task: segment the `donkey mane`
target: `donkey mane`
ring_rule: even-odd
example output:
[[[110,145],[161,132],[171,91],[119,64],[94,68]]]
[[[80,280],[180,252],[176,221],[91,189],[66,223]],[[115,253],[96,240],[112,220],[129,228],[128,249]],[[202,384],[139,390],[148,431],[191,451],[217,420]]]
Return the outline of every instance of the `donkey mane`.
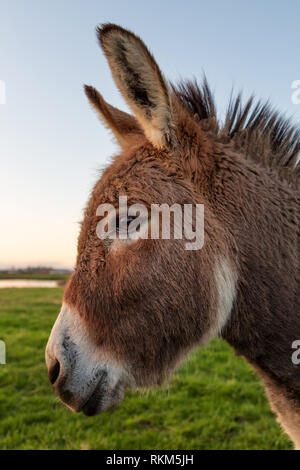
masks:
[[[295,189],[300,189],[300,129],[291,123],[291,120],[284,117],[267,102],[257,101],[253,95],[243,104],[241,94],[231,95],[224,122],[220,123],[218,119],[214,97],[205,75],[201,84],[195,80],[181,82],[177,85],[171,85],[175,96],[198,124],[202,128],[211,133],[220,142],[232,145],[235,151],[242,151],[246,157],[267,168],[273,169],[281,180],[285,181]]]

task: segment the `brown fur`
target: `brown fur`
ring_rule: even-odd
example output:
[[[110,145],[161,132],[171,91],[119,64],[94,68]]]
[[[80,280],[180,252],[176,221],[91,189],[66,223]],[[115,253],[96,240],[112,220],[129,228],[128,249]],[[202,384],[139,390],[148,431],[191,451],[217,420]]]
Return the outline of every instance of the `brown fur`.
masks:
[[[258,104],[251,113],[252,98],[242,108],[239,96],[229,107],[224,126],[218,124],[212,95],[206,82],[201,90],[196,84],[184,84],[169,91],[157,65],[141,40],[128,31],[113,25],[108,25],[99,31],[100,39],[119,87],[135,113],[139,128],[135,133],[135,137],[106,170],[95,186],[86,209],[78,244],[78,254],[75,271],[65,291],[64,300],[76,310],[84,320],[95,342],[129,367],[138,385],[161,383],[183,354],[199,343],[217,321],[220,308],[215,273],[222,260],[227,260],[231,270],[237,278],[236,295],[230,318],[222,333],[228,342],[260,371],[273,404],[289,434],[299,447],[300,371],[291,361],[292,342],[300,337],[300,268],[299,264],[300,220],[299,211],[300,193],[297,187],[299,180],[299,166],[297,160],[300,144],[299,133],[267,106]],[[130,203],[139,202],[148,206],[152,203],[205,203],[205,243],[202,249],[196,252],[184,250],[184,240],[141,240],[113,251],[96,237],[96,209],[100,203],[117,203],[120,194],[127,195]],[[133,49],[135,43],[140,68],[134,81],[133,60],[119,59],[128,41]],[[107,114],[106,122],[124,138],[123,126],[115,123],[119,121]],[[103,103],[94,92],[93,104],[103,116]],[[155,99],[163,101],[161,115],[157,114],[160,104]],[[153,141],[150,127],[157,129]],[[297,412],[292,424],[294,408]]]
[[[133,116],[114,107],[106,102],[98,91],[93,87],[85,85],[85,92],[91,104],[98,114],[100,118],[104,123],[113,133],[119,144],[124,148],[132,146],[137,137],[143,134],[141,129],[138,125],[136,120]]]

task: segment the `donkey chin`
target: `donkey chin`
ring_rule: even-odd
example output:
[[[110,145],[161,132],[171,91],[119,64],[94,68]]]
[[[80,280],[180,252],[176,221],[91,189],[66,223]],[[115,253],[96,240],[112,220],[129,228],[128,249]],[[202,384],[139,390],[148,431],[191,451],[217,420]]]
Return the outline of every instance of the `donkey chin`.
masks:
[[[119,364],[93,344],[89,338],[84,325],[78,314],[64,303],[53,328],[46,349],[46,362],[50,381],[54,390],[69,409],[74,412],[82,412],[88,416],[93,416],[119,403],[123,400],[126,387],[135,387],[135,381],[125,367]]]

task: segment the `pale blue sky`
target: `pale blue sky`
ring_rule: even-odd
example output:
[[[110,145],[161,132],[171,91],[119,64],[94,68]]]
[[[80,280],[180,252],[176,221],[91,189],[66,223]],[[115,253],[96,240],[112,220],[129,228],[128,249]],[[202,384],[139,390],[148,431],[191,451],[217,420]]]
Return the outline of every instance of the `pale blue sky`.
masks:
[[[121,108],[126,108],[111,78],[108,66],[96,41],[95,26],[105,22],[115,22],[134,31],[141,36],[155,56],[166,77],[170,79],[201,77],[204,70],[215,92],[220,111],[224,110],[232,85],[245,91],[245,95],[255,92],[258,97],[270,98],[273,104],[300,124],[300,106],[291,103],[291,83],[300,78],[299,46],[300,42],[300,2],[296,0],[283,1],[233,0],[154,0],[148,1],[138,0],[0,0],[0,79],[6,82],[7,103],[0,106],[0,155],[1,161],[0,184],[1,217],[0,244],[0,265],[49,263],[72,266],[75,259],[78,224],[90,190],[97,177],[97,170],[109,162],[109,157],[117,152],[117,147],[88,105],[81,86],[85,83],[95,85],[108,101]]]

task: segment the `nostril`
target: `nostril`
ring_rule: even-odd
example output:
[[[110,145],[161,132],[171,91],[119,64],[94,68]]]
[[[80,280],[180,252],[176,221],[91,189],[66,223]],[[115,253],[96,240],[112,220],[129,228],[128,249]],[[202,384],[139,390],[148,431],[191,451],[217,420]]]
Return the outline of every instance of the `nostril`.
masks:
[[[60,365],[59,361],[56,360],[55,364],[51,366],[48,373],[49,379],[52,385],[54,385],[59,376],[60,370]]]

